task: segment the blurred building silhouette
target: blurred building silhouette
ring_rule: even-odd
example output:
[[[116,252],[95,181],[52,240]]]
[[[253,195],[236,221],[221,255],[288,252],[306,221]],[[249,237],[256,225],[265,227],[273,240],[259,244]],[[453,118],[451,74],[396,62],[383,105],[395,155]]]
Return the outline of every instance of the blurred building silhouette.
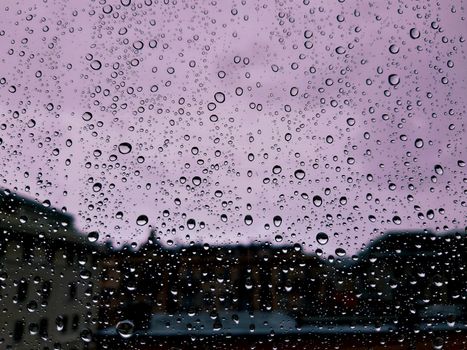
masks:
[[[135,313],[147,318],[136,322],[144,328],[148,324],[150,314],[161,313],[192,312],[210,312],[230,310],[257,312],[262,311],[283,311],[295,313],[312,299],[314,305],[322,302],[326,294],[326,277],[329,266],[315,255],[304,254],[298,246],[274,246],[267,243],[247,246],[235,245],[212,246],[197,244],[173,248],[165,248],[158,244],[153,235],[138,251],[132,251],[128,247],[114,252],[106,259],[102,284],[101,320],[104,327],[113,325],[123,318],[130,318],[139,307],[147,313]]]
[[[396,339],[396,343],[406,342],[414,348],[421,341],[429,344],[441,334],[446,339],[455,339],[453,349],[466,348],[467,298],[467,262],[466,231],[456,231],[440,234],[424,231],[408,231],[390,232],[372,241],[356,255],[350,258],[323,257],[303,251],[299,245],[273,245],[269,243],[245,245],[222,245],[192,244],[185,246],[162,246],[153,232],[137,251],[126,245],[118,251],[110,245],[97,245],[75,230],[72,217],[45,204],[26,199],[5,190],[0,192],[0,299],[2,307],[0,315],[0,349],[113,349],[137,343],[151,344],[154,339],[176,346],[184,335],[186,348],[195,337],[223,336],[218,349],[227,346],[223,340],[237,337],[239,343],[249,347],[264,340],[282,342],[307,341],[305,348],[318,348],[324,339],[331,344],[338,340],[351,345],[358,335],[360,340],[372,339],[373,345]],[[135,326],[128,338],[117,335],[116,324],[127,319]]]
[[[349,264],[343,270],[347,278],[352,279],[359,297],[358,314],[374,320],[380,323],[393,323],[404,332],[427,324],[441,324],[454,326],[456,322],[465,322],[467,318],[467,241],[465,232],[448,232],[440,235],[427,231],[390,232],[372,242]]]
[[[106,260],[102,285],[101,326],[108,327],[123,319],[134,319],[136,328],[148,328],[150,315],[163,313],[172,314],[233,311],[276,312],[289,314],[296,319],[298,328],[313,325],[329,326],[363,324],[377,329],[383,323],[402,330],[418,325],[437,324],[450,325],[467,320],[466,307],[466,273],[466,232],[452,232],[440,235],[425,231],[389,232],[373,241],[353,259],[322,259],[313,254],[306,254],[297,246],[275,246],[267,243],[247,246],[213,246],[196,244],[172,248],[159,245],[154,235],[137,251],[132,251],[129,247],[112,253]]]
[[[73,225],[72,217],[47,205],[23,198],[6,190],[1,190],[0,195],[0,298],[1,305],[0,322],[0,349],[52,349],[59,346],[63,349],[78,349],[87,348],[86,342],[97,327],[97,301],[94,297],[99,287],[98,279],[100,274],[98,261],[103,249],[88,242],[85,237],[77,233]]]

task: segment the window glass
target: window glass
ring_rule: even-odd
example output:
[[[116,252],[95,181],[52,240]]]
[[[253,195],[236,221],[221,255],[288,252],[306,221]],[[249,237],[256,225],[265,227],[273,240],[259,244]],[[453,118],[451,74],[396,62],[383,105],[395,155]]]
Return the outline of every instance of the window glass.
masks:
[[[467,349],[467,285],[465,135],[467,76],[465,1],[400,0],[396,1],[331,0],[266,1],[113,0],[73,1],[55,0],[2,0],[0,8],[0,349],[353,349]]]

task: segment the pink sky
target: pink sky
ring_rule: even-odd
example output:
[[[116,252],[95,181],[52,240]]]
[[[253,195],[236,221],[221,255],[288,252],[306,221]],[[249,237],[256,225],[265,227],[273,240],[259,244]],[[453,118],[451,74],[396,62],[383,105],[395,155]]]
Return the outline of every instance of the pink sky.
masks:
[[[467,28],[462,2],[396,2],[332,1],[289,2],[217,1],[132,1],[129,7],[117,1],[4,1],[0,7],[0,114],[0,185],[41,201],[47,200],[75,215],[78,229],[99,231],[102,241],[109,237],[116,243],[145,241],[151,227],[157,229],[162,242],[246,243],[255,240],[288,243],[302,243],[307,250],[321,248],[330,254],[340,245],[350,254],[381,232],[392,229],[426,228],[442,230],[465,227],[465,125],[467,76],[465,43]],[[321,231],[329,234],[329,244],[320,246],[314,237]],[[129,142],[132,151],[122,155],[117,146]],[[146,215],[150,221],[142,227],[136,224],[139,215]],[[394,87],[388,80],[395,73],[401,81]],[[217,91],[226,95],[223,104],[215,101]],[[321,195],[323,203],[317,208],[311,198]],[[304,180],[294,177],[295,170],[305,170]],[[193,218],[197,224],[194,229],[187,229],[187,220]],[[275,227],[273,217],[282,216],[282,225]],[[244,223],[246,214],[254,217],[251,226]],[[417,138],[423,139],[423,148],[414,147]],[[192,184],[195,176],[202,178],[199,187]],[[84,112],[91,112],[93,119],[81,118]],[[282,168],[280,174],[272,172],[276,164]],[[325,142],[330,134],[334,142]],[[439,164],[444,171],[434,171]]]

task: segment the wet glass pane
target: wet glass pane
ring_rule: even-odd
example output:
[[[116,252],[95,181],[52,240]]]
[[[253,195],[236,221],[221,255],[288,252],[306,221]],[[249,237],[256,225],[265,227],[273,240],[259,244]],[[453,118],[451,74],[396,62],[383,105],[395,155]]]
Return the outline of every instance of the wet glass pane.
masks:
[[[0,7],[0,349],[467,349],[467,287],[465,129],[467,75],[465,2],[451,1],[248,1],[114,0],[70,1],[56,0],[1,1]]]

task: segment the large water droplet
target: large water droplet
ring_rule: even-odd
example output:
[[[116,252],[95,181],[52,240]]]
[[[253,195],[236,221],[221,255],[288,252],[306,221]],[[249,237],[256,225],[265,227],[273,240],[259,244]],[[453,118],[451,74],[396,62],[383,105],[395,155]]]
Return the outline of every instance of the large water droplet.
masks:
[[[389,74],[388,80],[389,84],[393,86],[397,86],[400,82],[400,79],[398,75],[396,74],[391,74],[390,76]]]
[[[282,242],[283,240],[283,236],[279,235],[276,235],[275,237],[275,241],[278,243]]]
[[[281,217],[277,215],[278,216],[274,216],[273,221],[273,222],[276,227],[280,227],[282,223],[282,219]]]
[[[418,39],[420,36],[421,35],[419,30],[415,28],[411,28],[409,32],[411,38],[414,39]]]
[[[116,326],[116,329],[119,335],[123,338],[127,339],[131,337],[133,335],[134,331],[134,323],[129,320],[125,320],[118,322]]]
[[[346,251],[342,248],[338,248],[335,250],[335,254],[339,257],[342,257],[346,255]]]
[[[272,170],[273,174],[277,174],[276,175],[280,173],[281,173],[282,169],[281,166],[277,165],[275,165]]]
[[[323,232],[319,232],[316,236],[316,239],[319,244],[323,245],[327,244],[327,243],[329,239],[327,234]]]
[[[85,329],[81,331],[80,336],[83,341],[87,343],[91,342],[92,340],[92,334],[91,330],[87,329]]]
[[[89,233],[88,233],[87,237],[89,242],[96,242],[98,240],[99,236],[98,232],[97,231],[93,231]]]
[[[91,120],[93,116],[92,113],[88,112],[84,112],[82,115],[82,119],[85,121],[89,121]]]
[[[199,176],[195,176],[194,178],[193,176],[192,182],[195,186],[199,186],[200,185],[202,181],[200,177]]]
[[[315,195],[312,200],[314,205],[317,207],[320,207],[322,204],[322,199],[319,195]]]
[[[303,170],[299,169],[294,172],[295,179],[296,177],[299,180],[303,180],[305,176],[305,172]]]
[[[98,70],[102,67],[102,63],[98,60],[93,60],[95,61],[92,61],[90,65],[93,70]]]
[[[191,220],[190,218],[187,222],[187,225],[188,229],[192,230],[194,229],[196,225],[196,221],[195,220],[191,218]]]
[[[435,172],[439,175],[443,175],[444,174],[444,170],[442,166],[438,164],[437,165],[436,164],[434,168]]]
[[[216,92],[214,96],[214,97],[216,101],[216,102],[221,103],[225,102],[225,94],[221,92]]]
[[[59,330],[59,332],[63,330],[64,330],[65,324],[63,316],[58,316],[56,319],[56,328],[58,332]]]
[[[419,138],[416,139],[414,144],[416,148],[422,148],[424,146],[424,142],[423,139]]]
[[[119,144],[118,149],[121,154],[127,154],[131,152],[132,148],[131,144],[127,143],[128,142],[124,142]]]
[[[141,215],[137,218],[136,222],[138,226],[143,226],[147,224],[148,222],[148,217],[145,215]]]
[[[252,225],[253,221],[253,219],[251,215],[246,215],[244,218],[244,220],[245,224],[249,226]]]

